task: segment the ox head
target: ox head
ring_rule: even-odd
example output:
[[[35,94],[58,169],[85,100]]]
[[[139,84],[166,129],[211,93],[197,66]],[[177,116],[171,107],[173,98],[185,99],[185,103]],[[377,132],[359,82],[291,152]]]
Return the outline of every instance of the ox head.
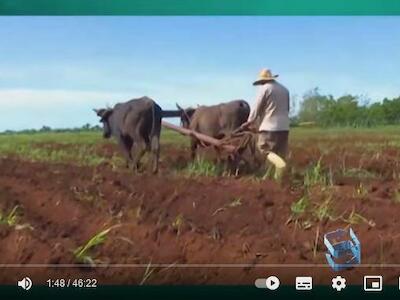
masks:
[[[111,128],[109,120],[109,118],[113,111],[111,108],[105,108],[107,109],[101,108],[103,109],[93,109],[96,114],[100,117],[100,122],[104,123],[103,124],[103,137],[106,138],[110,138],[111,136]]]
[[[193,115],[195,113],[196,109],[192,108],[188,108],[184,109],[178,104],[176,103],[177,108],[181,111],[181,126],[185,128],[189,128],[190,123]]]

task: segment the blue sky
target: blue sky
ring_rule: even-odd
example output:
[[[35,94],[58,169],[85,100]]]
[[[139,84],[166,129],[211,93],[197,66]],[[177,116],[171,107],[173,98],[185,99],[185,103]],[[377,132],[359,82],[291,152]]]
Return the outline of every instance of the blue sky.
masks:
[[[0,120],[0,130],[12,129],[39,128],[44,125],[55,127],[81,126],[86,123],[97,124],[97,119],[91,109],[145,95],[152,97],[165,109],[173,109],[176,101],[184,106],[216,103],[241,98],[252,103],[256,90],[251,84],[261,68],[267,67],[280,75],[279,80],[288,87],[295,102],[299,101],[305,92],[317,86],[322,92],[338,96],[348,93],[363,95],[375,101],[400,95],[400,17],[0,17],[0,102],[3,114]]]

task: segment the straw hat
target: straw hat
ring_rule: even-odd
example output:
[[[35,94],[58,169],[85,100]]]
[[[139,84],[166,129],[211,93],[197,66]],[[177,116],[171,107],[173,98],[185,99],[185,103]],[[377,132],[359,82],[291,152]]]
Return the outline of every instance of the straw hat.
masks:
[[[272,75],[271,71],[268,69],[262,69],[259,74],[259,76],[257,80],[253,83],[253,85],[257,85],[262,84],[267,81],[273,80],[279,76],[280,75]]]

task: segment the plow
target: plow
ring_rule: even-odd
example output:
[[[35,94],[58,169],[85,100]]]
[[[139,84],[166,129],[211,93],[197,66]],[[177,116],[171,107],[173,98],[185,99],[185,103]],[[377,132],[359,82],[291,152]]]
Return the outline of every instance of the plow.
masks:
[[[222,139],[218,139],[187,128],[185,128],[172,124],[168,122],[162,121],[162,126],[186,136],[199,140],[204,147],[211,146],[220,151],[227,153],[230,160],[237,163],[242,160],[247,160],[243,158],[244,151],[248,150],[250,154],[254,156],[256,151],[254,142],[257,135],[257,133],[249,130],[236,130]],[[286,161],[274,152],[269,151],[266,155],[266,159],[277,168],[282,169],[286,167]]]

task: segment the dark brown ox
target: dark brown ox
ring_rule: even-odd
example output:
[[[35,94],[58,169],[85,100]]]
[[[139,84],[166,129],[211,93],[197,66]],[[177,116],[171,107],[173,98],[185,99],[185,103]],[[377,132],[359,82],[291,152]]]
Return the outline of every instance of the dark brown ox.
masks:
[[[241,125],[247,121],[250,111],[250,106],[245,100],[235,100],[232,101],[211,106],[200,106],[194,109],[195,108],[182,109],[178,104],[177,106],[181,111],[181,122],[183,127],[187,128],[212,137],[219,139],[226,137]],[[191,143],[191,153],[192,159],[195,157],[197,149],[200,143],[196,138],[192,138]]]
[[[104,138],[115,137],[119,144],[126,161],[127,167],[129,167],[129,163],[133,161],[133,167],[136,172],[139,168],[141,159],[147,150],[151,152],[153,157],[152,164],[152,170],[155,174],[158,170],[158,166],[160,147],[159,141],[161,128],[162,110],[160,106],[153,100],[147,97],[141,97],[143,98],[133,99],[124,103],[118,103],[111,109],[94,109],[103,124],[103,134]]]

